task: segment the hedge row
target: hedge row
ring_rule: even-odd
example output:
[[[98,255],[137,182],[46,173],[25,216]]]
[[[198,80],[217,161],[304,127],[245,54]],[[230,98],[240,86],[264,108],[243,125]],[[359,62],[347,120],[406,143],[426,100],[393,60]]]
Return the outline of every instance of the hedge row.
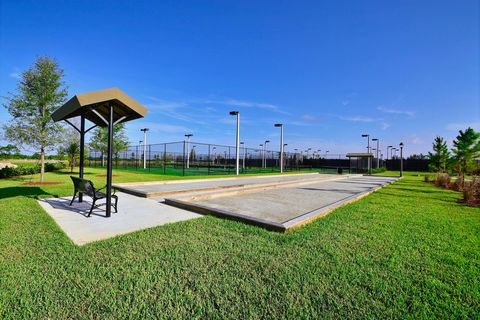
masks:
[[[30,166],[7,167],[0,169],[0,179],[24,175],[30,175],[40,173],[41,165],[37,165],[32,167]],[[50,163],[46,162],[45,165],[45,170],[46,172],[58,170],[62,169],[66,167],[65,163],[61,162],[54,163]]]

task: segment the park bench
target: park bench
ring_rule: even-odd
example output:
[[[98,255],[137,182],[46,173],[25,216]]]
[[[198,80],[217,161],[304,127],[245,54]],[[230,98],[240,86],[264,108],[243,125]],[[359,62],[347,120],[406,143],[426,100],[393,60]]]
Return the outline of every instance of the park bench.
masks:
[[[108,195],[100,191],[106,188],[106,186],[99,189],[95,189],[92,181],[74,176],[70,176],[74,185],[74,194],[72,199],[70,203],[70,207],[74,201],[77,194],[81,193],[90,196],[92,199],[92,205],[88,214],[87,217],[91,217],[90,216],[94,208],[98,207],[106,204],[104,203],[99,205],[95,205],[96,201],[101,199],[105,199]],[[114,188],[114,192],[111,196],[115,201],[113,205],[116,213],[117,211],[118,196],[114,194],[116,190]]]

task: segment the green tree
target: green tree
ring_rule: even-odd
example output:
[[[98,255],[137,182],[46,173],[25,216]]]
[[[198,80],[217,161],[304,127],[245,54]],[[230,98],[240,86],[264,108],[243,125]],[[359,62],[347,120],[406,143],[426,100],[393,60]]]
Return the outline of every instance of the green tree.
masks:
[[[62,160],[66,155],[72,173],[77,162],[79,158],[80,152],[80,134],[74,128],[68,127],[64,132],[63,139],[63,144],[58,148],[57,153],[58,151],[58,155]]]
[[[80,149],[79,142],[73,142],[73,141],[69,143],[65,151],[68,157],[69,165],[71,169],[72,174],[78,158],[80,153]]]
[[[100,152],[102,161],[102,166],[104,166],[104,155],[106,155],[108,150],[108,132],[107,128],[103,127],[97,127],[93,131],[89,146],[91,151]],[[113,154],[118,158],[119,153],[126,150],[129,145],[129,141],[126,135],[125,128],[125,124],[121,123],[114,126],[113,133],[114,134],[113,141]]]
[[[431,170],[437,172],[441,173],[446,171],[447,165],[450,157],[450,153],[447,145],[445,140],[441,136],[437,136],[432,144],[433,152],[429,152],[428,155],[430,162],[429,166]]]
[[[44,182],[45,164],[45,153],[56,146],[63,130],[61,125],[52,121],[51,114],[66,101],[67,93],[67,89],[63,81],[63,71],[59,66],[56,61],[48,57],[38,57],[35,63],[26,71],[21,74],[21,78],[17,86],[17,93],[11,94],[6,98],[6,102],[3,106],[7,109],[12,118],[7,124],[3,125],[4,135],[7,140],[14,142],[21,146],[29,146],[39,152],[41,168],[40,181]]]
[[[480,133],[469,127],[469,128],[464,131],[460,130],[459,134],[453,142],[454,148],[451,149],[454,154],[455,166],[458,172],[458,175],[464,178],[465,174],[469,172],[469,169],[472,165],[474,159],[480,157]]]
[[[8,144],[8,145],[0,147],[0,156],[3,157],[8,158],[9,156],[18,155],[20,154],[20,151],[18,147],[12,144]]]

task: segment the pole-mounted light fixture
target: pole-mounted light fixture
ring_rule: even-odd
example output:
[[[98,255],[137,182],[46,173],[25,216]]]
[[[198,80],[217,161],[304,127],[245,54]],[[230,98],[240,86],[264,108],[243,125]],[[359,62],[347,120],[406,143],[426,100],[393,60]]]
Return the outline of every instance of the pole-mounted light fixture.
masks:
[[[280,123],[278,123],[273,126],[278,127],[279,127],[281,131],[280,140],[280,173],[283,173],[284,167],[284,145],[283,141],[284,139],[283,137],[284,133],[283,129],[284,125]]]
[[[404,176],[403,175],[403,149],[404,145],[402,141],[399,145],[400,147],[400,177]]]
[[[362,134],[362,137],[366,137],[368,142],[367,145],[367,153],[370,154],[370,135],[368,134]],[[371,160],[370,156],[368,156],[367,161],[367,170],[370,175],[371,171]]]
[[[189,163],[190,165],[189,159],[190,151],[189,149],[190,137],[194,136],[193,135],[192,133],[189,133],[185,134],[186,139],[187,137],[186,146],[187,153],[186,158],[186,168],[189,168]]]
[[[236,175],[239,175],[240,159],[240,112],[238,111],[232,111],[228,113],[233,116],[236,116]]]

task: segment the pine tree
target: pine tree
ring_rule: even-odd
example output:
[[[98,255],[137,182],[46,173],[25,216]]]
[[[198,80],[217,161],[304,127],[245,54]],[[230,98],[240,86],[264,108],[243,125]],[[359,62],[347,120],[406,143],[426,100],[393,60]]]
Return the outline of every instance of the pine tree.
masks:
[[[437,172],[441,173],[446,171],[447,164],[449,160],[450,156],[450,151],[449,153],[448,147],[445,140],[441,136],[437,136],[432,144],[433,152],[429,152],[428,155],[430,162],[429,166],[431,170]]]
[[[454,148],[452,148],[452,152],[454,153],[454,157],[459,176],[462,176],[464,179],[465,174],[469,172],[469,169],[474,159],[480,157],[480,132],[477,132],[470,127],[464,131],[460,130],[459,134],[453,142]]]

